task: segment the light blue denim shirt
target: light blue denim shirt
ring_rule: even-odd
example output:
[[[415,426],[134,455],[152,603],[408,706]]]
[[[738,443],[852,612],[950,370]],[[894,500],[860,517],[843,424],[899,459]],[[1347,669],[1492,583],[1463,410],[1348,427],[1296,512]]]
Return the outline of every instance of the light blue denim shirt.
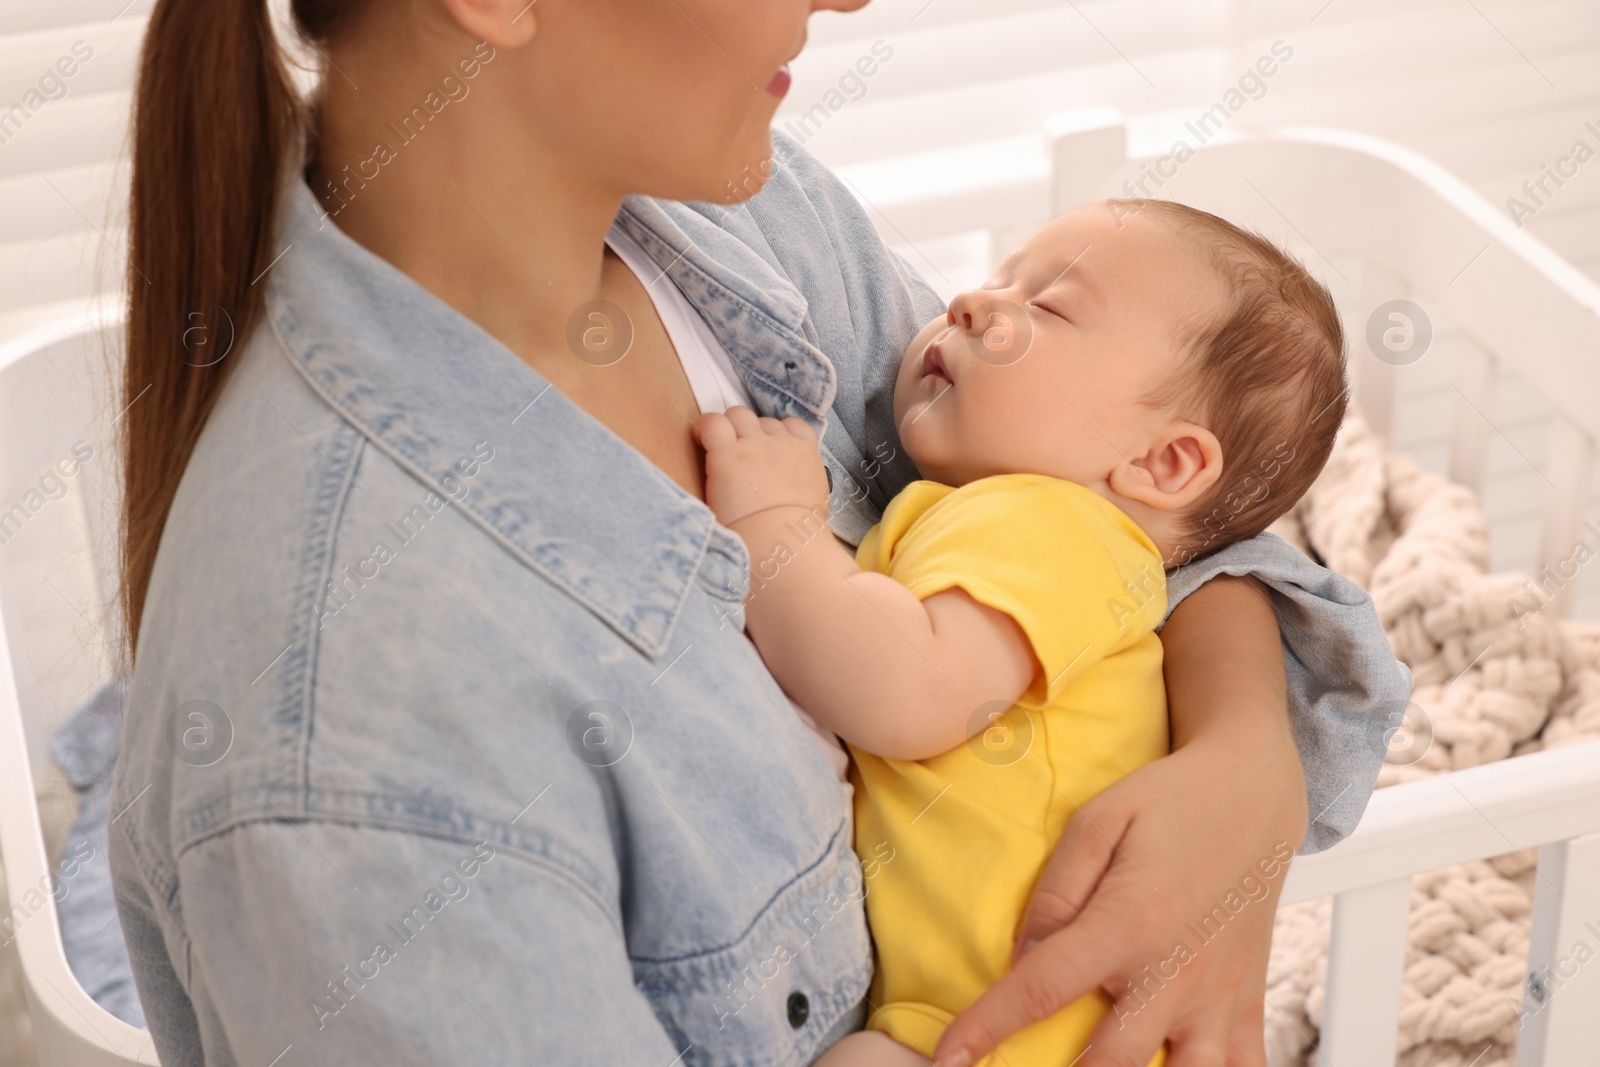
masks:
[[[327,1063],[802,1065],[861,1021],[872,963],[861,900],[883,856],[859,863],[847,838],[847,797],[741,629],[749,557],[710,510],[481,329],[328,222],[299,175],[287,179],[263,323],[229,358],[238,362],[190,460],[163,534],[146,604],[113,793],[110,850],[119,911],[148,1023],[167,1067]],[[779,134],[788,162],[759,196],[739,210],[630,198],[618,220],[685,292],[733,356],[760,411],[821,427],[837,532],[855,542],[915,473],[895,438],[890,391],[902,347],[943,304],[885,245],[835,177]],[[1358,819],[1410,687],[1363,592],[1271,538],[1261,538],[1173,574],[1174,602],[1219,568],[1262,574],[1277,588],[1317,846],[1332,843]]]

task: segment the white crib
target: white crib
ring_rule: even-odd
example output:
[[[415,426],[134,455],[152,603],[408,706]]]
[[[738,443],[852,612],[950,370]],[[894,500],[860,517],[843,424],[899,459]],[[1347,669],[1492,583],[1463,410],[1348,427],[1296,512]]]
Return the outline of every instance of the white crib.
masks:
[[[1186,201],[1268,231],[1317,266],[1325,255],[1361,264],[1357,297],[1345,305],[1360,406],[1380,433],[1392,428],[1394,372],[1362,347],[1368,311],[1387,300],[1413,293],[1448,311],[1474,343],[1458,368],[1450,445],[1450,476],[1466,485],[1480,484],[1490,428],[1475,412],[1487,409],[1495,359],[1508,361],[1547,396],[1557,413],[1542,523],[1541,564],[1565,556],[1578,535],[1594,442],[1600,434],[1600,289],[1444,171],[1411,153],[1376,140],[1332,131],[1287,130],[1263,137],[1218,136],[1183,165],[1171,186]],[[1317,1062],[1325,1067],[1368,1067],[1393,1061],[1410,879],[1416,873],[1520,849],[1540,849],[1530,973],[1562,959],[1600,913],[1600,741],[1379,791],[1350,840],[1292,866],[1282,903],[1334,896],[1327,1016]],[[106,675],[113,456],[106,450],[57,500],[47,501],[0,551],[0,850],[13,906],[50,878],[32,786],[54,727]],[[1103,195],[1119,195],[1159,159],[1129,157],[1127,128],[1116,112],[1097,110],[1049,117],[1030,132],[840,168],[891,243],[914,251],[977,233],[991,263],[1052,214]],[[0,510],[24,498],[52,460],[81,438],[109,450],[115,416],[105,388],[103,346],[116,344],[117,313],[88,303],[89,275],[68,270],[0,289],[0,322],[14,338],[0,345]],[[42,1067],[88,1067],[157,1062],[147,1034],[120,1022],[89,999],[67,968],[52,902],[46,894],[15,931]],[[27,265],[14,249],[41,233],[41,216],[67,217],[64,206],[108,191],[79,142],[58,139],[28,157],[0,159],[0,177],[11,194],[0,206],[0,278],[19,282]],[[1576,1067],[1600,1061],[1600,972],[1585,968],[1544,1003],[1532,1000],[1517,1052],[1520,1067]],[[80,133],[103,127],[122,98],[86,101],[68,124]],[[124,85],[132,50],[122,47],[91,74]],[[110,31],[112,39],[136,42],[135,26]],[[42,56],[54,41],[29,45]]]

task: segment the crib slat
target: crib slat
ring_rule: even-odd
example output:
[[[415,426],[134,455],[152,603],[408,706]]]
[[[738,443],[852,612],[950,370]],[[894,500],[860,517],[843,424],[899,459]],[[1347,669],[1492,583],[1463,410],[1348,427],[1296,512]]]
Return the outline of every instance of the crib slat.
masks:
[[[1543,846],[1540,850],[1529,951],[1529,968],[1517,1045],[1517,1067],[1548,1067],[1589,1062],[1600,1042],[1600,962],[1595,959],[1600,950],[1600,837],[1599,833]]]
[[[1323,1067],[1375,1067],[1395,1061],[1399,1008],[1411,891],[1410,876],[1338,894],[1333,899],[1326,1009],[1317,1063]]]
[[[1547,491],[1541,530],[1540,571],[1535,583],[1554,592],[1551,601],[1557,614],[1567,615],[1580,562],[1574,558],[1574,546],[1583,534],[1584,511],[1589,483],[1593,446],[1591,439],[1575,421],[1558,411],[1553,422],[1547,476],[1551,484]],[[1585,537],[1592,552],[1600,548],[1593,535]]]
[[[1449,457],[1449,476],[1452,481],[1464,485],[1481,494],[1492,427],[1487,420],[1492,411],[1494,382],[1494,357],[1488,350],[1471,338],[1462,338],[1455,375],[1450,430]]]

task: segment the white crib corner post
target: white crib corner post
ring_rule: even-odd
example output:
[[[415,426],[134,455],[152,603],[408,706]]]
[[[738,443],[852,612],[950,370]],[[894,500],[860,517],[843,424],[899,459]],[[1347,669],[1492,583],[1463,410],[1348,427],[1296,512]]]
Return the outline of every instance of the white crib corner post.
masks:
[[[1050,217],[1055,217],[1101,198],[1108,175],[1127,161],[1128,146],[1125,119],[1116,108],[1100,106],[1051,115],[1045,122],[1045,140],[1051,172]]]
[[[1552,591],[1551,601],[1558,615],[1567,615],[1572,598],[1573,582],[1581,561],[1574,558],[1574,549],[1582,531],[1594,444],[1582,427],[1567,415],[1558,411],[1552,423],[1544,513],[1542,517],[1538,583]]]
[[[1517,1067],[1554,1067],[1591,1062],[1600,1044],[1600,833],[1541,846],[1530,936],[1528,975],[1517,1042]]]
[[[1334,896],[1328,962],[1327,997],[1317,1064],[1321,1067],[1378,1067],[1395,1061],[1412,880],[1409,876],[1340,893]]]

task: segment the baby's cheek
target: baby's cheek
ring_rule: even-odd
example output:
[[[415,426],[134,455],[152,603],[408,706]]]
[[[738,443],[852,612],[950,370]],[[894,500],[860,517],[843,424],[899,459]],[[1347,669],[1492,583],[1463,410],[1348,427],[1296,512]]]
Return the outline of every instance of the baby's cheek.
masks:
[[[900,429],[914,400],[919,374],[908,361],[902,363],[896,379],[893,395],[893,408],[896,427]]]

